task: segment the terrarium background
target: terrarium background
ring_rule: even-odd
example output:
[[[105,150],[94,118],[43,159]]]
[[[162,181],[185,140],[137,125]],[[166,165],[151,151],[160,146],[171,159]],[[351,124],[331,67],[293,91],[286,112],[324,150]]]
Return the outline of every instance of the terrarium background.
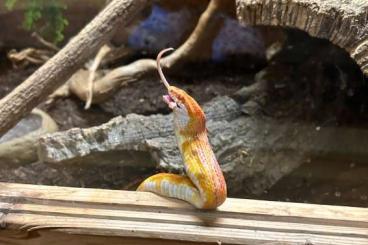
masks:
[[[270,27],[241,27],[231,12],[218,15],[225,20],[206,58],[197,63],[190,63],[169,76],[172,83],[187,90],[216,117],[216,111],[210,106],[229,104],[234,108],[210,124],[210,137],[224,169],[229,186],[230,196],[235,197],[332,204],[337,205],[365,206],[368,198],[367,180],[368,176],[366,143],[367,113],[367,82],[359,66],[352,60],[347,52],[324,39],[311,38],[307,33],[294,29]],[[35,160],[19,165],[3,161],[5,168],[0,169],[0,181],[49,185],[127,189],[133,190],[141,180],[157,171],[180,170],[177,157],[169,165],[157,167],[157,161],[149,151],[139,151],[123,150],[74,159],[57,164],[48,164]],[[120,115],[124,117],[132,113],[148,116],[120,122],[129,126],[132,131],[139,121],[159,125],[165,133],[164,116],[158,116],[153,120],[150,115],[170,113],[161,99],[163,90],[156,75],[125,86],[112,97],[88,110],[83,109],[84,103],[74,96],[58,99],[51,105],[40,105],[56,122],[61,131],[75,127],[86,128],[107,122],[112,118]],[[144,57],[154,58],[158,50],[170,46],[176,47],[184,41],[194,27],[198,17],[205,8],[207,1],[180,1],[174,5],[168,1],[157,1],[140,14],[139,18],[127,29],[119,30],[112,41],[114,45],[127,44],[132,54],[105,67],[107,69],[123,65]],[[22,26],[24,9],[20,6],[10,11],[0,4],[0,23],[5,23],[0,33],[0,95],[4,96],[36,70],[37,66],[32,65],[21,69],[13,69],[7,57],[8,50],[32,47],[43,48]],[[59,45],[63,45],[103,8],[104,1],[65,1],[66,8],[64,15],[69,23],[64,32],[65,38]],[[157,142],[162,142],[158,150],[168,159],[178,152],[170,144],[164,144],[159,137],[152,137]],[[24,120],[28,129],[38,120]]]

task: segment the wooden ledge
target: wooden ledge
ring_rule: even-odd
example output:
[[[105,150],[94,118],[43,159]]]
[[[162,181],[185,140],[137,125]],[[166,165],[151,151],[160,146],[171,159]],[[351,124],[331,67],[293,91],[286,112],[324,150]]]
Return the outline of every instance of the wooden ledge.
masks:
[[[220,244],[336,244],[364,245],[368,244],[368,209],[360,208],[251,200],[229,198],[226,203],[214,211],[200,211],[181,201],[163,198],[150,193],[92,189],[0,183],[0,191],[1,225],[0,244],[154,244],[202,244],[207,243]]]

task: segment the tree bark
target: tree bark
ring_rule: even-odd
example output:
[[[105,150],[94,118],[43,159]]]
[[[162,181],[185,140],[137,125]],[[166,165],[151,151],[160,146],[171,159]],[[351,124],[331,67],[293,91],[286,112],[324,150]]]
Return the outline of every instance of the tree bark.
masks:
[[[16,124],[24,115],[28,113],[48,96],[53,91],[65,82],[74,73],[113,35],[116,28],[122,25],[126,25],[145,5],[148,0],[114,0],[93,20],[75,37],[60,51],[26,80],[0,101],[0,136]]]
[[[300,121],[292,122],[288,119],[275,119],[261,114],[262,106],[256,103],[255,97],[259,96],[265,88],[262,84],[257,83],[252,86],[245,87],[237,93],[237,97],[247,97],[246,103],[242,103],[226,96],[218,97],[203,106],[206,115],[209,140],[225,175],[230,195],[259,195],[306,162],[312,159],[343,160],[354,162],[364,162],[368,155],[366,148],[368,144],[368,134],[361,129],[338,127],[324,127],[317,129],[317,124]],[[173,130],[172,115],[155,115],[145,116],[134,114],[129,114],[125,117],[117,117],[102,125],[89,128],[75,128],[61,132],[50,133],[40,138],[38,152],[40,161],[45,163],[52,167],[63,169],[98,169],[107,166],[113,166],[149,169],[157,167],[165,172],[184,172],[183,163]]]
[[[203,107],[206,115],[209,140],[227,179],[227,185],[231,195],[248,194],[259,194],[274,184],[281,178],[300,166],[308,158],[308,154],[304,151],[304,145],[311,145],[308,140],[312,140],[307,134],[305,130],[298,130],[299,124],[291,125],[284,123],[280,123],[268,118],[257,118],[243,114],[244,106],[226,96],[214,99]],[[156,115],[146,116],[130,114],[125,117],[118,117],[102,125],[90,128],[76,128],[65,131],[48,134],[40,138],[38,154],[40,161],[46,163],[50,166],[65,169],[93,169],[108,165],[113,165],[123,167],[145,168],[150,169],[157,167],[167,172],[183,172],[183,165],[181,157],[173,130],[172,115]],[[151,160],[139,159],[144,153],[150,155]]]
[[[367,15],[368,9],[368,1],[364,0],[343,1],[337,0],[246,0],[236,0],[237,15],[240,22],[247,25],[270,25],[297,28],[306,32],[315,37],[327,39],[338,46],[345,49],[361,68],[365,75],[368,75],[368,19]]]

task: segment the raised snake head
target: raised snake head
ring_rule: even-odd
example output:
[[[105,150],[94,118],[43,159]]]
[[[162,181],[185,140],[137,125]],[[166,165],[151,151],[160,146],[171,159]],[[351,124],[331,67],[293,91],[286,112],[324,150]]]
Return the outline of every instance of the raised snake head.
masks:
[[[194,136],[203,132],[205,132],[206,128],[205,121],[206,123],[205,115],[203,111],[197,102],[188,94],[185,91],[174,86],[170,86],[163,73],[160,64],[161,57],[165,52],[173,50],[172,48],[168,48],[161,51],[158,55],[156,60],[157,62],[157,67],[161,80],[164,84],[168,91],[168,94],[163,96],[164,100],[167,104],[173,111],[174,115],[174,120],[175,128],[178,132],[184,136]]]

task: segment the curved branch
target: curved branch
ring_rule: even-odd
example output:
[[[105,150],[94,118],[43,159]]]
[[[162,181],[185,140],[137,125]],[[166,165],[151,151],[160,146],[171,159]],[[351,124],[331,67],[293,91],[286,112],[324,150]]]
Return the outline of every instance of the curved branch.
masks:
[[[172,53],[161,60],[162,67],[171,68],[179,67],[182,63],[200,59],[211,51],[211,45],[207,45],[216,37],[221,25],[223,24],[223,20],[224,19],[215,14],[221,10],[228,9],[230,4],[234,2],[231,0],[211,0],[207,8],[202,14],[194,30],[187,40],[178,48]],[[157,66],[155,60],[151,59],[142,59],[125,66],[114,69],[101,78],[94,82],[93,91],[93,99],[92,103],[98,103],[105,100],[118,89],[128,83],[137,81],[146,76],[156,73]],[[88,89],[85,85],[85,81],[75,79],[71,81],[70,88],[71,92],[78,96],[82,100],[86,101],[88,92]]]
[[[98,69],[98,67],[102,61],[102,60],[111,50],[111,48],[107,45],[105,45],[101,47],[101,48],[98,52],[90,68],[89,67],[88,85],[88,89],[89,91],[87,101],[86,99],[85,109],[89,109],[91,105],[93,97],[93,93],[94,81],[97,69]]]

